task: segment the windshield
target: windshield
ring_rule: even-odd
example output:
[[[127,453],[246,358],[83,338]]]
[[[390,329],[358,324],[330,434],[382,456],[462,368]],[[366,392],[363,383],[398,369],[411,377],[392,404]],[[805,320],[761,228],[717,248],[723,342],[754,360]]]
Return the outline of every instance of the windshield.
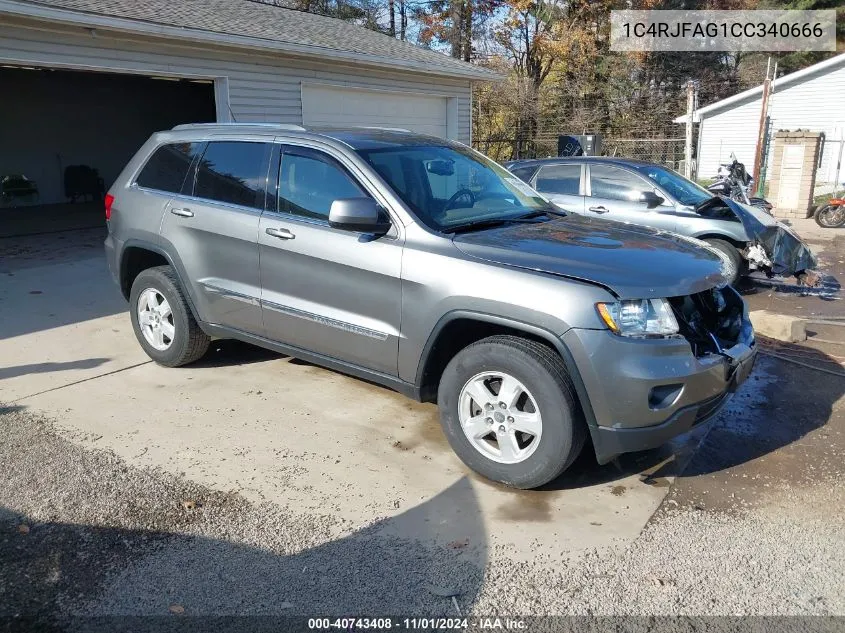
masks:
[[[683,177],[673,170],[656,165],[634,165],[635,169],[654,183],[661,189],[670,195],[681,204],[687,206],[695,206],[713,197],[712,193],[690,180]]]
[[[460,146],[438,146],[427,145],[371,150],[358,150],[358,154],[371,165],[426,225],[433,229],[446,232],[473,224],[511,220],[550,210],[551,206],[543,197],[502,167],[468,148]]]

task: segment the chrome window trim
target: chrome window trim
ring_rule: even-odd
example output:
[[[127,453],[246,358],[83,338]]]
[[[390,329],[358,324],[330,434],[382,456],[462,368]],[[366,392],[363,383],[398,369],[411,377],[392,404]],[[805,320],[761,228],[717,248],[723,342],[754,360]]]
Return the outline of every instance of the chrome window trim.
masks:
[[[181,200],[194,201],[201,204],[219,206],[234,210],[243,211],[258,215],[260,215],[264,211],[260,208],[226,202],[183,194],[173,194],[173,197]]]
[[[323,227],[334,230],[328,222],[328,221],[315,218],[311,218],[306,216],[301,216],[285,212],[274,210],[265,210],[264,215],[275,217],[286,221]],[[349,233],[351,231],[343,231]]]

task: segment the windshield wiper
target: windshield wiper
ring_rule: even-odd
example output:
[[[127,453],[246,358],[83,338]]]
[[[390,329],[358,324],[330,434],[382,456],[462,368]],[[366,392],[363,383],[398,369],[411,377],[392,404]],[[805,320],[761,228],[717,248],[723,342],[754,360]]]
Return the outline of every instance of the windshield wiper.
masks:
[[[533,218],[538,217],[544,215],[551,217],[567,217],[568,213],[560,209],[549,206],[547,209],[540,211],[539,210],[520,217],[521,218]]]
[[[511,223],[518,223],[537,224],[532,213],[527,216],[522,216],[511,218],[492,218],[453,226],[444,229],[444,232],[451,233],[459,233],[496,227]]]
[[[693,209],[696,213],[714,200],[714,199],[718,199],[718,196],[714,195],[712,197],[698,202],[693,205]]]

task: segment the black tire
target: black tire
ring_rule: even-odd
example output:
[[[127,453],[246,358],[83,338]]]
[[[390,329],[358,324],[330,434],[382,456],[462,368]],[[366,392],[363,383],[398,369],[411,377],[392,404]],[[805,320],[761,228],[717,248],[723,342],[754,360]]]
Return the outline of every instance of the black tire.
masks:
[[[719,251],[726,260],[730,262],[732,273],[725,276],[730,285],[735,285],[746,272],[747,264],[735,246],[729,242],[719,239],[711,238],[704,240],[713,248]]]
[[[438,393],[441,424],[448,441],[459,458],[471,469],[489,479],[520,489],[536,488],[557,478],[580,454],[586,439],[586,425],[568,373],[560,356],[544,344],[514,336],[493,336],[470,345],[458,353],[448,364],[441,377]],[[470,378],[486,371],[503,371],[517,379],[529,390],[536,401],[542,417],[542,431],[537,448],[523,461],[512,464],[500,463],[486,456],[472,445],[461,427],[459,416],[459,397],[464,386]]]
[[[845,211],[839,208],[839,213],[835,213],[837,208],[829,204],[825,204],[816,209],[814,213],[814,219],[820,227],[827,228],[838,228],[845,225]],[[830,217],[834,218],[833,220],[829,220]]]
[[[175,272],[171,266],[159,266],[142,271],[133,282],[130,294],[130,315],[136,337],[147,355],[158,364],[169,367],[177,367],[194,362],[205,354],[210,344],[210,337],[200,329],[191,312]],[[144,290],[153,288],[164,297],[170,305],[175,332],[171,343],[166,350],[158,350],[148,342],[141,331],[138,314],[138,301]]]

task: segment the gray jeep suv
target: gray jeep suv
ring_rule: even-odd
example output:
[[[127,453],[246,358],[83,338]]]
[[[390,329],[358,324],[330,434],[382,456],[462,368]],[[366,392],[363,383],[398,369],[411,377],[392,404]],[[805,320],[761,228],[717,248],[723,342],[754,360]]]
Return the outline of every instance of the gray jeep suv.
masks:
[[[521,488],[537,487],[553,479],[572,463],[589,437],[600,464],[621,453],[654,447],[710,417],[750,372],[757,350],[742,298],[722,280],[719,257],[684,238],[646,228],[565,215],[527,185],[485,157],[460,144],[401,131],[372,129],[308,130],[294,126],[217,124],[183,126],[153,135],[124,170],[106,197],[107,255],[112,274],[128,301],[136,337],[148,355],[160,364],[175,367],[200,359],[213,337],[236,338],[389,386],[416,399],[438,402],[443,430],[455,451],[469,467],[492,479]]]

